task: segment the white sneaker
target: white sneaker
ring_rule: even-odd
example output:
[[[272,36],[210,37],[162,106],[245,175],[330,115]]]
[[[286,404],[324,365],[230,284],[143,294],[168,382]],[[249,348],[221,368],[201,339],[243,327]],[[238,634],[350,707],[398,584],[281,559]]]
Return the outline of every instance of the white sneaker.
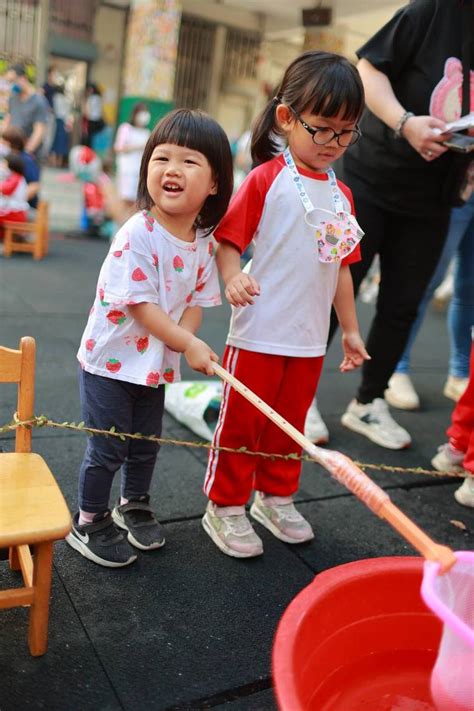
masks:
[[[465,506],[474,507],[474,476],[468,474],[464,482],[459,489],[455,490],[454,496],[457,502]]]
[[[432,466],[437,470],[443,472],[443,471],[457,473],[462,473],[464,470],[462,463],[465,457],[465,453],[458,450],[454,450],[449,443],[446,443],[438,448],[438,452],[431,461]]]
[[[240,558],[254,557],[263,554],[263,545],[261,540],[254,530],[246,515],[244,506],[219,507],[209,500],[202,522],[203,528],[220,550],[230,556]]]
[[[364,435],[372,441],[383,447],[396,450],[408,447],[411,443],[411,438],[408,432],[396,423],[389,413],[388,406],[384,399],[380,398],[376,398],[371,403],[365,404],[360,404],[354,399],[349,405],[341,420],[342,424],[352,430]]]
[[[251,516],[269,530],[275,537],[287,543],[294,544],[301,543],[314,539],[314,534],[312,528],[306,519],[296,510],[291,497],[280,497],[268,495],[256,491],[254,501],[250,509]]]
[[[384,392],[385,400],[392,406],[401,409],[411,410],[419,408],[420,404],[419,397],[415,390],[411,380],[408,374],[400,373],[394,373],[388,383],[388,387]]]
[[[452,297],[454,289],[454,275],[451,268],[450,269],[442,282],[439,286],[438,286],[433,295],[432,303],[437,310],[441,311],[445,310]]]
[[[443,391],[445,397],[449,398],[456,402],[460,399],[468,385],[468,378],[463,378],[449,375],[445,384]]]
[[[316,397],[310,407],[307,413],[304,429],[304,436],[317,445],[326,444],[329,440],[329,434],[328,429],[319,412]]]

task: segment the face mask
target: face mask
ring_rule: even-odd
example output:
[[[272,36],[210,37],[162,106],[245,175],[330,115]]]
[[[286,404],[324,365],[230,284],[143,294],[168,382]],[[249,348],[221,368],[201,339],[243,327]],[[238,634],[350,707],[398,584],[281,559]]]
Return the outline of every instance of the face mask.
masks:
[[[140,126],[147,126],[151,118],[151,116],[150,112],[146,111],[139,111],[136,115],[135,119],[135,123]]]
[[[22,87],[16,82],[12,84],[11,89],[11,93],[15,95],[21,94],[22,92]]]
[[[315,237],[317,242],[319,262],[328,263],[340,261],[354,250],[363,235],[364,234],[353,215],[345,212],[337,214],[320,208],[316,208],[305,214],[305,221],[315,229]]]

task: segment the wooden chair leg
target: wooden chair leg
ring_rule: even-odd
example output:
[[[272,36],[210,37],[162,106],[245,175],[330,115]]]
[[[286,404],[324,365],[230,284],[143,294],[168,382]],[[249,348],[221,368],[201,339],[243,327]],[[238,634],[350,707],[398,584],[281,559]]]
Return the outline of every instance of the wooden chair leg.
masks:
[[[12,253],[12,243],[13,239],[12,232],[11,228],[6,227],[4,231],[4,248],[3,255],[6,257],[10,257]]]
[[[33,256],[34,260],[41,260],[43,257],[43,251],[42,240],[40,235],[36,235],[35,244],[34,242],[33,251]]]
[[[35,544],[35,554],[33,580],[33,584],[35,592],[34,601],[30,608],[29,629],[28,637],[30,653],[34,656],[41,656],[46,652],[48,635],[49,605],[52,570],[53,542],[48,541]]]
[[[17,548],[15,547],[10,547],[9,552],[9,564],[11,569],[15,571],[17,571],[21,569],[20,561],[18,555]]]

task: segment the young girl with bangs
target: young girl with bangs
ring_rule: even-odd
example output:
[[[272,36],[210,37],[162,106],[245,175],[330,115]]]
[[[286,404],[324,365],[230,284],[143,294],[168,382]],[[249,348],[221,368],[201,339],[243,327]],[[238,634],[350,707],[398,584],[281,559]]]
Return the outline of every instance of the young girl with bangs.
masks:
[[[212,363],[219,359],[207,344],[194,335],[200,326],[202,307],[218,306],[220,298],[212,232],[226,211],[232,191],[232,157],[227,137],[221,127],[210,117],[198,111],[174,110],[158,123],[145,146],[140,171],[137,206],[140,210],[118,230],[99,274],[95,300],[82,339],[79,351],[82,418],[89,428],[161,436],[165,383],[178,381],[181,352],[192,369],[213,375]],[[149,490],[159,447],[152,441],[93,436],[88,441],[79,476],[79,511],[74,517],[72,531],[67,538],[68,543],[86,558],[106,567],[120,567],[132,563],[137,557],[134,549],[147,550],[161,547],[165,541],[163,531],[150,505]],[[114,474],[122,466],[121,497],[111,513],[108,507]]]
[[[326,349],[331,307],[334,302],[341,326],[344,355],[340,368],[343,373],[358,367],[369,357],[359,334],[349,264],[360,260],[358,243],[363,233],[356,222],[350,189],[337,180],[330,166],[361,136],[357,124],[364,105],[363,87],[356,69],[342,56],[315,50],[301,55],[288,66],[278,91],[255,122],[251,143],[252,159],[257,166],[244,181],[215,233],[218,242],[217,263],[225,284],[225,294],[233,309],[223,365],[301,432],[316,390]],[[253,488],[256,493],[249,514],[285,543],[300,543],[314,538],[311,526],[295,508],[292,500],[299,483],[301,463],[297,458],[279,459],[261,458],[214,449],[210,455],[204,488],[209,500],[203,520],[204,529],[222,552],[235,557],[252,557],[263,553],[262,542],[245,515],[245,507]],[[216,447],[237,448],[287,455],[296,451],[293,441],[226,384],[214,440]],[[240,270],[240,255],[252,241],[254,249],[250,270]],[[276,156],[279,137],[285,137],[288,149]]]

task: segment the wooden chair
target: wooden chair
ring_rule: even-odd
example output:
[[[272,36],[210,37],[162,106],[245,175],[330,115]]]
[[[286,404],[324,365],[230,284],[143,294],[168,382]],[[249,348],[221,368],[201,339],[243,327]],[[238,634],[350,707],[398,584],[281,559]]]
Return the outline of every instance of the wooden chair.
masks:
[[[24,586],[0,590],[0,608],[10,608],[20,606],[30,606],[29,617],[29,650],[34,657],[45,653],[47,646],[48,623],[52,568],[53,541],[64,538],[70,530],[71,524],[69,512],[58,485],[44,460],[37,454],[31,452],[31,427],[21,426],[16,429],[15,453],[0,453],[0,548],[9,548],[9,563],[13,570],[21,570]],[[31,418],[34,412],[35,340],[30,337],[22,337],[19,351],[0,346],[0,382],[18,383],[18,416],[21,421]],[[34,556],[30,551],[29,545],[34,545]]]
[[[48,250],[49,225],[48,218],[49,207],[47,202],[39,200],[36,217],[34,222],[17,222],[7,221],[3,223],[4,233],[4,249],[3,253],[5,257],[10,257],[13,252],[23,252],[32,253],[35,260],[40,260],[47,254]],[[24,241],[26,236],[29,241]],[[19,237],[22,239],[14,239]]]

